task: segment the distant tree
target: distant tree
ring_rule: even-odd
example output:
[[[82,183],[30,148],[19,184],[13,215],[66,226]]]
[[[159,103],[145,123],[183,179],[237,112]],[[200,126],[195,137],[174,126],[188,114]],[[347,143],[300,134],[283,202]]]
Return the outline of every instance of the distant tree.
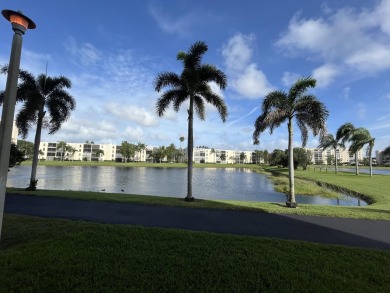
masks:
[[[264,162],[265,164],[269,163],[269,155],[268,150],[264,150],[263,155]]]
[[[95,157],[99,157],[98,158],[99,163],[101,160],[101,155],[104,155],[104,150],[100,149],[97,149],[95,152]]]
[[[390,146],[389,146],[386,148],[385,149],[383,152],[384,155],[390,155]]]
[[[27,158],[32,158],[34,154],[34,144],[31,142],[24,140],[17,140],[17,148],[24,153],[26,159]]]
[[[166,146],[166,151],[165,151],[168,163],[169,162],[175,161],[176,150],[176,147],[172,142],[167,148]]]
[[[336,134],[336,138],[332,134],[328,134],[320,138],[320,143],[318,147],[319,148],[324,150],[330,148],[334,150],[336,157],[337,155],[337,150],[341,148],[345,150],[345,144],[354,129],[354,127],[351,122],[347,122],[339,127]],[[335,160],[335,172],[337,175],[338,171],[338,162],[339,161]]]
[[[67,143],[64,141],[59,141],[56,146],[57,151],[61,152],[60,153],[60,160],[63,161],[64,159],[65,154],[67,146]]]
[[[240,155],[240,162],[244,163],[245,160],[247,156],[246,155],[244,152],[241,152]]]
[[[335,156],[333,155],[329,155],[328,157],[327,155],[326,162],[328,166],[333,165],[333,164],[335,161]]]
[[[11,168],[15,166],[16,165],[21,165],[19,164],[25,160],[24,155],[25,157],[25,155],[23,151],[19,149],[17,145],[13,143],[11,143],[10,153],[9,164],[9,168]]]
[[[36,175],[38,162],[39,148],[41,137],[41,132],[43,127],[49,128],[49,134],[54,134],[59,130],[64,122],[68,120],[71,112],[75,109],[76,103],[73,97],[67,91],[71,86],[71,81],[67,78],[63,76],[55,77],[50,77],[45,74],[41,74],[36,78],[30,73],[23,70],[19,70],[19,81],[16,100],[24,103],[16,117],[16,125],[23,138],[27,137],[29,130],[32,125],[36,124],[36,132],[34,142],[34,152],[30,184],[27,190],[35,190],[37,184]],[[8,72],[8,66],[3,66],[0,70],[1,74]],[[4,101],[4,90],[0,94],[0,102]]]
[[[270,152],[269,159],[269,165],[272,166],[280,166],[287,167],[288,165],[288,157],[287,152],[279,149],[274,149],[271,154]]]
[[[79,151],[75,148],[71,146],[68,146],[67,151],[71,156],[72,157],[72,161],[74,160],[74,156],[75,152]]]
[[[136,151],[136,145],[133,144],[126,141],[122,141],[122,143],[120,147],[120,153],[121,153],[124,160],[123,162],[127,162],[131,160],[134,156]]]
[[[162,161],[167,155],[167,150],[165,146],[160,146],[162,147],[158,147],[157,151],[156,149],[154,153],[154,158],[160,163],[162,163]]]
[[[206,43],[202,42],[196,42],[190,48],[188,52],[179,52],[177,56],[178,60],[182,61],[184,69],[180,75],[172,72],[164,72],[157,75],[154,85],[157,92],[159,92],[166,87],[171,87],[164,92],[158,100],[156,106],[156,112],[161,118],[171,103],[175,111],[179,111],[180,107],[185,101],[189,100],[188,117],[188,144],[187,148],[188,156],[187,181],[187,192],[186,201],[193,201],[192,190],[193,158],[193,122],[194,110],[201,120],[205,120],[205,102],[210,103],[216,108],[223,122],[226,120],[228,113],[224,100],[217,94],[213,92],[209,83],[214,81],[221,89],[225,89],[227,85],[227,77],[223,72],[212,65],[201,63],[203,56],[208,49]]]
[[[317,99],[314,95],[306,94],[307,89],[315,87],[317,81],[311,77],[307,77],[296,81],[287,93],[282,91],[273,91],[266,95],[262,103],[262,110],[261,114],[257,119],[255,123],[255,129],[253,134],[254,144],[258,144],[260,134],[269,128],[271,134],[275,128],[287,121],[288,133],[288,155],[289,177],[289,189],[288,198],[286,206],[295,208],[297,205],[295,197],[294,176],[293,147],[293,120],[295,119],[301,133],[302,147],[306,145],[308,138],[309,129],[312,130],[313,134],[322,136],[326,134],[326,120],[329,114],[324,104]]]
[[[294,148],[294,164],[295,170],[298,166],[302,166],[303,170],[306,170],[308,165],[309,165],[312,160],[312,157],[313,155],[311,151],[304,148]]]
[[[221,161],[226,163],[226,156],[223,152],[220,156]]]
[[[372,138],[369,132],[366,128],[361,127],[353,130],[352,134],[349,139],[351,143],[350,148],[349,147],[350,154],[354,154],[355,156],[355,163],[356,175],[359,175],[358,166],[358,160],[357,155],[358,151],[362,149],[364,145],[368,145],[367,154],[367,155],[370,160],[369,164],[370,168],[370,176],[372,176],[372,151],[374,146],[375,138]]]
[[[138,142],[136,146],[136,152],[138,152],[140,158],[142,152],[145,150],[146,150],[146,144],[144,143]],[[138,160],[140,160],[139,158]]]

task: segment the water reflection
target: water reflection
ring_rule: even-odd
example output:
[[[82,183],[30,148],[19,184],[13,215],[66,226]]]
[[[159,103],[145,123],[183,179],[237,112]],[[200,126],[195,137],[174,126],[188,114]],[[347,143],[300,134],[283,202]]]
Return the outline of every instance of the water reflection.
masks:
[[[50,166],[39,166],[37,171],[38,187],[42,189],[63,190],[105,191],[106,192],[177,197],[185,197],[186,192],[187,170],[180,168],[150,168],[140,167],[136,168],[95,166],[54,167]],[[193,173],[193,197],[207,199],[219,199],[272,202],[286,202],[285,194],[274,191],[274,186],[266,175],[254,173],[245,168],[228,168],[224,169],[218,168],[194,168]],[[347,206],[367,205],[363,201],[343,194],[339,199],[330,199],[317,196],[307,196],[297,195],[297,202],[301,203],[325,205],[340,205]],[[31,166],[18,166],[11,169],[8,177],[7,186],[25,188],[29,181]]]

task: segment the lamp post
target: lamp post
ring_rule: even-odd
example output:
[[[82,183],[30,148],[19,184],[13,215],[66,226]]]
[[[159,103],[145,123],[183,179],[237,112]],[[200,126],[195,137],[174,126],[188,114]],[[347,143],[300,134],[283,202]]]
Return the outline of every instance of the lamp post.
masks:
[[[8,71],[3,107],[0,125],[0,207],[0,238],[1,234],[5,201],[6,185],[8,172],[10,151],[12,131],[16,99],[17,88],[17,84],[19,72],[20,61],[22,45],[22,37],[27,29],[35,29],[36,25],[33,21],[21,13],[10,10],[3,10],[2,15],[11,23],[14,34],[13,38]]]

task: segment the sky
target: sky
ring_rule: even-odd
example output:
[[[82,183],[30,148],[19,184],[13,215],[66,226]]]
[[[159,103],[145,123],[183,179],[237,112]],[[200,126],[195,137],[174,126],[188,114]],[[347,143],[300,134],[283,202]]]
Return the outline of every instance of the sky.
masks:
[[[49,76],[67,76],[73,84],[69,92],[76,100],[76,109],[58,132],[50,136],[44,129],[41,141],[83,142],[87,140],[101,143],[142,142],[149,146],[180,145],[180,136],[187,138],[187,104],[183,104],[178,113],[171,106],[162,118],[157,116],[155,106],[160,94],[154,90],[153,83],[158,73],[167,72],[181,73],[183,64],[175,59],[178,51],[187,51],[192,44],[198,41],[207,42],[208,50],[201,61],[216,66],[227,74],[229,86],[223,91],[212,84],[214,91],[222,96],[228,108],[229,116],[224,124],[213,106],[207,106],[205,121],[194,119],[194,145],[220,149],[261,150],[287,149],[287,125],[283,124],[271,134],[267,131],[260,135],[260,145],[253,145],[254,120],[260,115],[262,99],[273,90],[287,90],[299,78],[311,76],[317,80],[317,87],[309,91],[325,104],[330,113],[327,123],[329,133],[334,134],[343,123],[350,122],[357,127],[366,127],[375,139],[375,150],[381,150],[390,145],[390,0],[335,0],[331,1],[291,0],[262,1],[250,0],[217,0],[213,1],[169,0],[97,1],[85,0],[49,1],[3,0],[1,9],[20,10],[37,24],[36,29],[27,31],[23,38],[21,67],[37,76],[45,73],[47,64]],[[13,33],[10,25],[4,18],[0,23],[0,65],[8,64]],[[310,136],[307,147],[318,147],[318,137]],[[301,146],[299,130],[295,127],[294,146]],[[4,89],[6,77],[0,75],[0,88]],[[35,132],[33,127],[26,140],[33,141]]]

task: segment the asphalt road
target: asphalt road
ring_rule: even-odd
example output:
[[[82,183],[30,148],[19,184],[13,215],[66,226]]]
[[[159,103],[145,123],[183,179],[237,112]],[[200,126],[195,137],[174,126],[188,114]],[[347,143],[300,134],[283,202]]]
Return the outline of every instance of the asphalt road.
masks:
[[[11,214],[18,214],[52,218],[56,218],[87,221],[101,223],[138,225],[149,227],[176,228],[180,229],[253,236],[278,238],[357,247],[372,248],[390,250],[390,221],[334,218],[313,216],[270,214],[257,212],[171,207],[128,203],[76,200],[60,198],[25,195],[19,195],[7,194],[5,202],[5,212]]]

